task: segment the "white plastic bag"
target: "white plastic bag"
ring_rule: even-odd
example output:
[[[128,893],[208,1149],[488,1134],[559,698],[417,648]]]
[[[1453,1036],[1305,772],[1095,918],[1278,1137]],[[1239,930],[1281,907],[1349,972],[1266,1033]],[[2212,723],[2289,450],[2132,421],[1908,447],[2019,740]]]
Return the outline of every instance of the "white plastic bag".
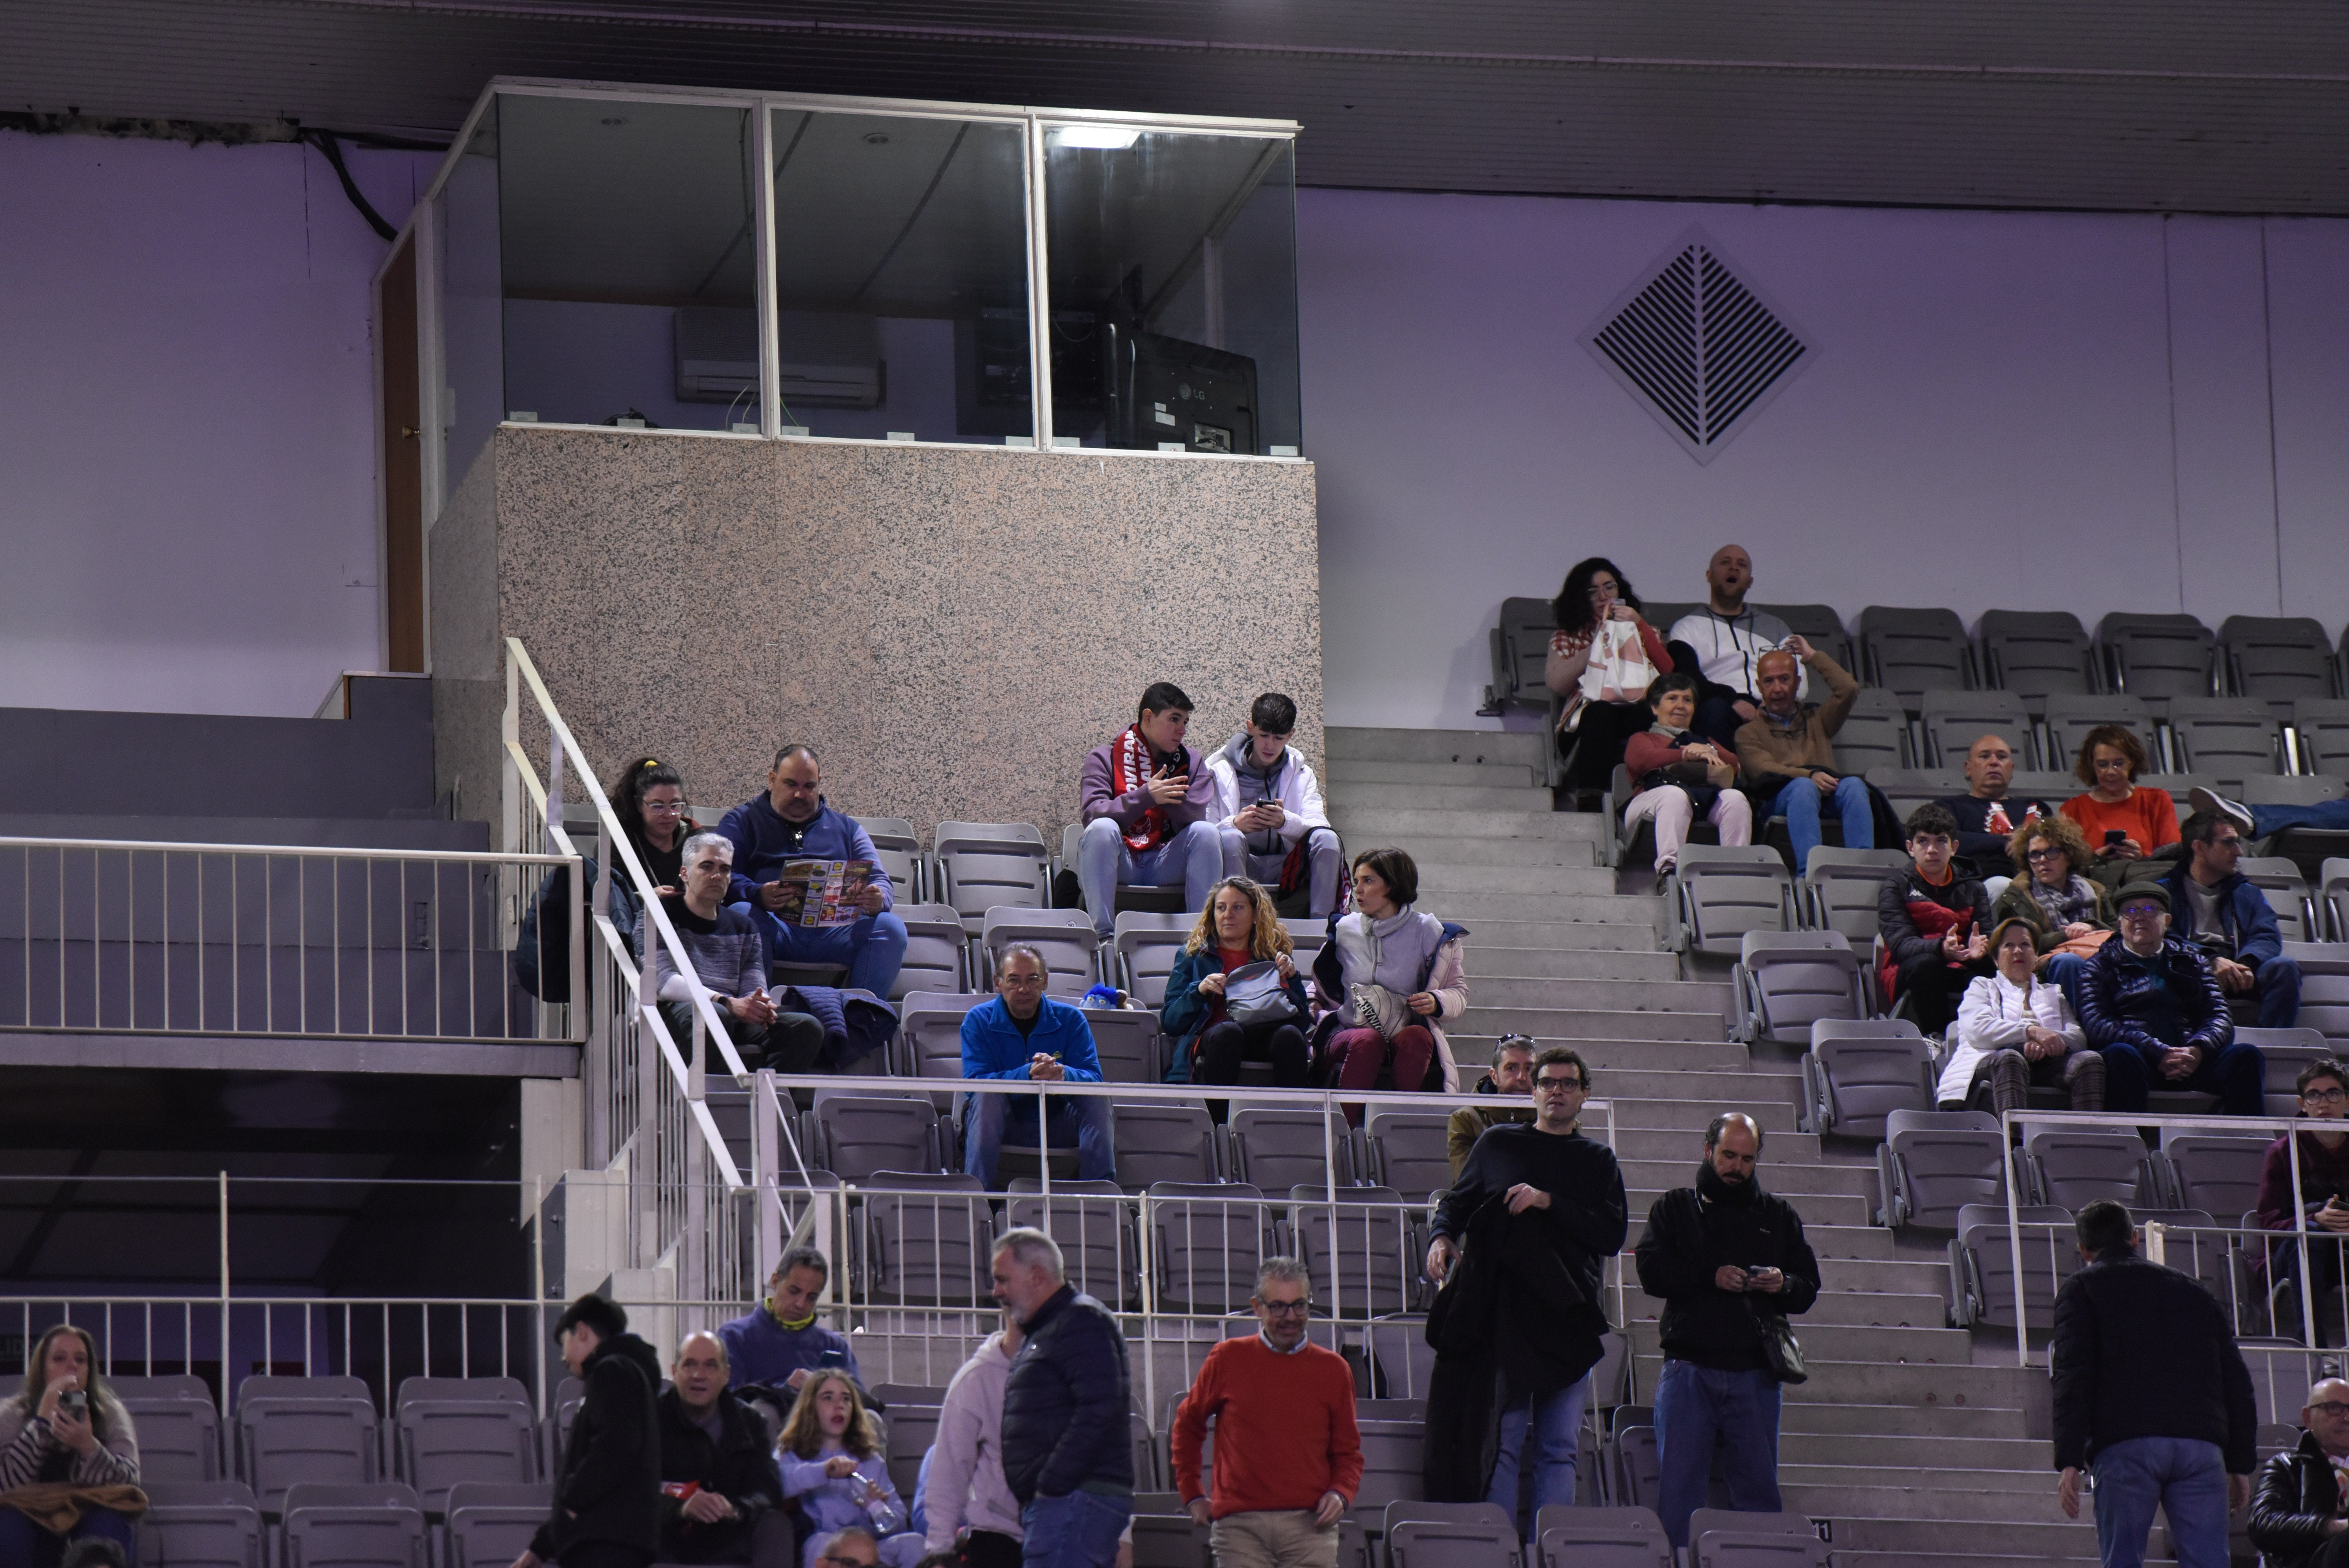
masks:
[[[1580,680],[1579,690],[1584,698],[1590,701],[1630,702],[1643,700],[1648,687],[1658,675],[1645,654],[1637,622],[1609,619],[1600,622],[1595,633],[1589,658]]]

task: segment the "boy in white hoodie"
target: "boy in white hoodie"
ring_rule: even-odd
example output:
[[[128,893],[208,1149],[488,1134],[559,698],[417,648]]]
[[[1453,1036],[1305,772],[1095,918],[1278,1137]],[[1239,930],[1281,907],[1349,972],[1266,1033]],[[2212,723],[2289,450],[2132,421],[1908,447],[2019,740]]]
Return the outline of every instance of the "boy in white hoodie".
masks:
[[[1302,851],[1311,919],[1324,919],[1336,906],[1341,853],[1339,838],[1330,826],[1314,770],[1287,744],[1296,724],[1297,704],[1284,694],[1267,693],[1255,699],[1246,728],[1211,756],[1206,766],[1215,784],[1216,802],[1209,815],[1222,831],[1226,866],[1278,892],[1288,858]]]

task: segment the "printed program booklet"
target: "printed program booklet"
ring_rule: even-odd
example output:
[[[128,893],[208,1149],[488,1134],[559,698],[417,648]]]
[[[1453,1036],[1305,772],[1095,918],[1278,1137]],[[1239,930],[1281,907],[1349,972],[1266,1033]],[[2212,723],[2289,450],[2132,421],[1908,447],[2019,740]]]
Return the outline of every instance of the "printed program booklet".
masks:
[[[775,913],[786,923],[807,927],[838,927],[852,924],[864,914],[853,899],[871,883],[874,863],[861,860],[827,861],[796,860],[786,862],[776,879],[785,890],[784,905]]]

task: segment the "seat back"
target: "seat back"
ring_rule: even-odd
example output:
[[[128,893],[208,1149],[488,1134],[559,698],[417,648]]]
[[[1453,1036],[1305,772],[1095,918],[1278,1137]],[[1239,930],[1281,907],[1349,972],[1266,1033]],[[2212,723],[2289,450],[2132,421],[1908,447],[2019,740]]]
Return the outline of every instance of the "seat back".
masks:
[[[1374,1387],[1389,1398],[1427,1398],[1435,1353],[1425,1342],[1425,1315],[1398,1315],[1390,1318],[1374,1320],[1361,1327],[1362,1342],[1372,1361]]]
[[[1547,708],[1550,697],[1545,680],[1545,665],[1549,642],[1557,628],[1552,601],[1529,597],[1506,597],[1490,636],[1493,677],[1488,701],[1502,707]]]
[[[1659,1519],[1651,1508],[1635,1506],[1586,1507],[1548,1504],[1537,1511],[1536,1525],[1539,1568],[1673,1568],[1674,1554]]]
[[[1146,1006],[1156,1010],[1164,1006],[1168,977],[1197,917],[1187,914],[1160,914],[1131,911],[1116,915],[1112,944],[1123,975],[1122,985]]]
[[[1967,1279],[1963,1315],[1966,1322],[2012,1330],[2016,1325],[2016,1279],[2003,1205],[1966,1204],[1958,1216],[1958,1254],[1965,1263]],[[2072,1213],[2058,1207],[2032,1205],[2019,1207],[2016,1218],[2022,1232],[2022,1296],[2026,1328],[2044,1330],[2051,1327],[2054,1295],[2082,1264],[2070,1233]]]
[[[2024,1160],[2038,1202],[2074,1212],[2097,1199],[2108,1199],[2134,1208],[2157,1192],[2144,1141],[2133,1132],[2068,1128],[2036,1133],[2026,1141]]]
[[[987,1274],[993,1231],[985,1191],[977,1177],[907,1171],[876,1171],[870,1184],[887,1191],[868,1191],[862,1200],[864,1278],[872,1298],[895,1304],[936,1305],[974,1305],[991,1295],[992,1284]]]
[[[2233,1283],[2230,1266],[2235,1236],[2230,1232],[2221,1232],[2213,1215],[2198,1210],[2147,1207],[2131,1210],[2132,1218],[2140,1228],[2158,1224],[2165,1227],[2164,1248],[2166,1265],[2194,1277],[2222,1304],[2231,1305]]]
[[[1522,1568],[1522,1549],[1513,1518],[1499,1507],[1489,1503],[1442,1504],[1405,1501],[1391,1503],[1384,1511],[1389,1568]],[[1440,1510],[1443,1517],[1424,1517]]]
[[[1127,1192],[1139,1192],[1159,1182],[1213,1183],[1218,1177],[1215,1128],[1205,1107],[1155,1102],[1146,1105],[1116,1104],[1112,1108],[1112,1137],[1119,1185]]]
[[[1680,924],[1680,939],[1690,951],[1736,957],[1745,934],[1751,931],[1784,932],[1790,925],[1791,878],[1784,861],[1774,850],[1757,846],[1684,845],[1672,878]]]
[[[2075,764],[2088,731],[2104,725],[2116,725],[2128,730],[2144,748],[2150,769],[2158,769],[2160,755],[2153,713],[2144,699],[2130,694],[2110,693],[2094,696],[2051,695],[2045,702],[2046,762],[2051,769],[2068,769]]]
[[[1414,1233],[1400,1193],[1386,1188],[1340,1188],[1333,1204],[1321,1182],[1291,1186],[1288,1227],[1297,1253],[1311,1272],[1323,1309],[1340,1318],[1360,1318],[1390,1314],[1416,1305],[1419,1263],[1413,1244]]]
[[[1814,1084],[1814,1120],[1818,1131],[1872,1139],[1885,1137],[1889,1119],[1895,1112],[1931,1112],[1933,1108],[1930,1049],[1913,1023],[1905,1020],[1821,1019],[1810,1030],[1812,1068],[1806,1078]]]
[[[1944,608],[1909,608],[1869,606],[1861,611],[1857,625],[1865,683],[1894,691],[1909,714],[1920,713],[1923,693],[1935,689],[1970,689],[1975,686],[1970,642],[1956,612]]]
[[[1993,610],[1984,612],[1978,624],[1978,673],[1985,685],[2019,695],[2033,713],[2042,712],[2050,695],[2084,696],[2098,690],[2095,655],[2089,636],[2076,617],[2068,612],[2022,612]]]
[[[121,1395],[117,1396],[136,1424],[141,1481],[198,1483],[217,1480],[222,1473],[218,1413],[208,1400],[171,1397]]]
[[[422,1401],[529,1404],[528,1389],[518,1377],[448,1377],[412,1376],[398,1381],[391,1407],[392,1413],[409,1404]]]
[[[548,1515],[546,1503],[535,1507],[476,1503],[450,1509],[447,1515],[448,1568],[505,1568],[519,1558]]]
[[[1819,1020],[1857,1020],[1868,1013],[1857,959],[1849,942],[1835,932],[1750,931],[1742,938],[1736,978],[1744,1036],[1748,1042],[1806,1042]]]
[[[150,1507],[136,1520],[138,1561],[150,1564],[168,1564],[170,1568],[263,1568],[263,1527],[261,1514],[250,1491],[238,1482],[201,1493],[163,1483],[145,1484]]]
[[[1359,1423],[1364,1471],[1354,1502],[1357,1512],[1381,1511],[1393,1501],[1417,1500],[1423,1496],[1423,1449],[1425,1427],[1424,1421],[1371,1421]]]
[[[1161,1308],[1180,1313],[1217,1315],[1240,1310],[1252,1295],[1267,1240],[1270,1214],[1260,1191],[1251,1184],[1158,1181],[1151,1184],[1145,1214],[1154,1235],[1158,1296]]]
[[[937,1405],[919,1405],[891,1402],[886,1412],[885,1461],[888,1473],[901,1499],[911,1501],[918,1495],[917,1480],[924,1455],[936,1440],[943,1410]]]
[[[2148,699],[2209,696],[2212,691],[2214,634],[2194,616],[2179,614],[2166,614],[2113,612],[2099,621],[2096,639],[2104,656],[2108,689]]]
[[[1444,1112],[1416,1112],[1380,1109],[1371,1112],[1363,1132],[1369,1158],[1368,1176],[1381,1185],[1395,1190],[1410,1202],[1425,1202],[1436,1191],[1450,1187],[1452,1178],[1448,1150],[1449,1114]]]
[[[1039,1192],[1037,1180],[1022,1177],[1009,1183],[1012,1196],[1007,1207],[1007,1225],[1038,1228],[1051,1235],[1061,1250],[1070,1284],[1115,1308],[1139,1304],[1138,1252],[1130,1207],[1115,1182],[1055,1181],[1049,1201]]]
[[[2313,897],[2297,863],[2288,858],[2243,856],[2237,870],[2251,882],[2261,889],[2278,922],[2283,941],[2306,942],[2321,939],[2323,934],[2314,915]]]
[[[1916,769],[1878,769],[1870,771],[1867,780],[1885,796],[1896,818],[1903,822],[1920,804],[1950,795],[1966,793],[1967,786],[1961,774],[1953,770]]]
[[[1758,614],[1775,615],[1785,624],[1791,633],[1803,637],[1815,647],[1857,678],[1857,665],[1850,634],[1843,624],[1840,613],[1825,603],[1755,604],[1752,606]],[[1815,687],[1812,696],[1824,701],[1824,694]]]
[[[2339,1054],[2349,1047],[2349,944],[2286,943],[2282,944],[2282,955],[2293,959],[2302,971],[2302,1001],[2297,1021],[2300,1027],[2318,1029]]]
[[[1644,1511],[1651,1511],[1658,1505],[1660,1470],[1655,1430],[1652,1424],[1630,1424],[1619,1429],[1615,1438],[1617,1472],[1613,1495],[1619,1501]]]
[[[1955,1231],[1963,1207],[2003,1200],[2006,1161],[2004,1139],[1994,1118],[1978,1112],[1894,1111],[1887,1116],[1886,1150],[1892,1167],[1893,1198],[1899,1212],[1887,1218],[1895,1224]]]
[[[1336,1179],[1342,1186],[1352,1179],[1348,1161],[1350,1146],[1350,1130],[1341,1117],[1330,1127],[1319,1109],[1307,1105],[1232,1109],[1228,1123],[1232,1176],[1267,1191],[1284,1191],[1302,1182],[1319,1190],[1331,1161],[1324,1144],[1334,1146]]]
[[[2163,1152],[2170,1175],[2173,1197],[2180,1207],[2219,1214],[2238,1214],[2255,1208],[2269,1139],[2200,1133],[2185,1133],[2169,1140]]]
[[[500,1399],[461,1399],[419,1398],[401,1403],[395,1421],[401,1477],[419,1493],[428,1511],[443,1512],[449,1487],[463,1480],[527,1482],[534,1480],[535,1418],[523,1397]]]
[[[813,1140],[821,1164],[845,1181],[859,1182],[879,1171],[935,1172],[945,1169],[936,1109],[927,1099],[843,1096],[819,1099],[809,1117],[817,1134]]]
[[[262,1397],[242,1398],[236,1414],[242,1472],[254,1488],[264,1512],[280,1513],[287,1487],[301,1482],[365,1483],[377,1480],[378,1457],[375,1412],[369,1400],[347,1398]]]
[[[2327,699],[2338,695],[2338,669],[2333,648],[2321,622],[2302,617],[2262,617],[2230,615],[2219,627],[2218,639],[2230,691],[2276,705],[2280,714],[2299,699]]]
[[[991,999],[982,995],[944,995],[934,993],[909,993],[903,1000],[903,1013],[898,1039],[898,1071],[908,1076],[956,1079],[962,1077],[960,1030],[967,1013]]]
[[[2292,722],[2302,749],[2304,764],[2318,773],[2334,777],[2349,775],[2349,699],[2302,699],[2293,705]]]
[[[426,1568],[424,1517],[416,1507],[344,1503],[289,1507],[284,1520],[284,1568]]]
[[[939,852],[935,861],[941,901],[953,908],[969,935],[978,936],[986,910],[1004,906],[1040,910],[1049,905],[1045,860],[1040,850],[1035,855],[961,850]]]
[[[2320,864],[2317,894],[2328,937],[2336,941],[2349,936],[2349,858],[2335,857],[2323,860]]]
[[[1844,724],[1832,739],[1832,752],[1840,771],[1862,774],[1876,767],[1899,768],[1908,764],[1908,717],[1896,694],[1878,687],[1862,687]]]
[[[895,911],[907,928],[907,949],[888,999],[895,1003],[916,992],[957,993],[966,990],[971,981],[966,967],[967,933],[957,912],[949,904],[898,904]]]
[[[1878,899],[1883,882],[1901,876],[1910,861],[1900,849],[1845,849],[1821,845],[1811,851],[1803,877],[1805,923],[1812,929],[1832,932],[1843,936],[1857,954],[1868,952],[1878,933]]]
[[[1928,765],[1946,769],[1961,768],[1973,741],[1987,732],[2004,735],[2014,748],[2018,766],[2031,767],[2037,754],[2030,716],[2020,694],[1992,690],[1971,691],[1938,689],[1922,693],[1920,724]]]
[[[1104,1082],[1146,1084],[1159,1082],[1158,1051],[1159,1019],[1156,1014],[1126,1009],[1088,1007],[1081,1009],[1092,1035]]]
[[[2271,707],[2252,697],[2182,696],[2172,697],[2169,707],[2169,721],[2177,764],[2181,770],[2215,777],[2233,791],[2246,778],[2280,773],[2283,758],[2281,720]]]
[[[1003,949],[1016,942],[1038,947],[1047,965],[1047,994],[1065,1000],[1082,996],[1096,982],[1098,942],[1089,914],[1081,909],[1062,910],[998,906],[988,909],[982,917],[981,940],[986,972],[977,978],[981,986],[991,989]]]
[[[1712,1528],[1700,1534],[1692,1525],[1691,1568],[1828,1568],[1828,1545],[1810,1533],[1807,1520],[1799,1521],[1806,1533],[1798,1534],[1754,1526],[1751,1522],[1772,1516],[1742,1513],[1732,1516],[1744,1523]]]

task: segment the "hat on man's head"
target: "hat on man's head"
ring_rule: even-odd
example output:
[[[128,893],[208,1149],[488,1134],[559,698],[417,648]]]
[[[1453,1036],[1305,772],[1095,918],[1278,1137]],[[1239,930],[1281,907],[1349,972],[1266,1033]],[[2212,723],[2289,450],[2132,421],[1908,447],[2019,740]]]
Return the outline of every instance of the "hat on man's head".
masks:
[[[564,1310],[554,1331],[558,1340],[574,1327],[584,1325],[591,1328],[600,1339],[609,1339],[626,1332],[627,1320],[625,1309],[599,1295],[590,1293],[576,1299]]]
[[[2116,912],[2134,901],[2149,901],[2158,903],[2165,913],[2169,912],[2172,907],[2169,891],[2162,882],[2151,881],[2140,881],[2125,885],[2116,898],[2114,906]]]

